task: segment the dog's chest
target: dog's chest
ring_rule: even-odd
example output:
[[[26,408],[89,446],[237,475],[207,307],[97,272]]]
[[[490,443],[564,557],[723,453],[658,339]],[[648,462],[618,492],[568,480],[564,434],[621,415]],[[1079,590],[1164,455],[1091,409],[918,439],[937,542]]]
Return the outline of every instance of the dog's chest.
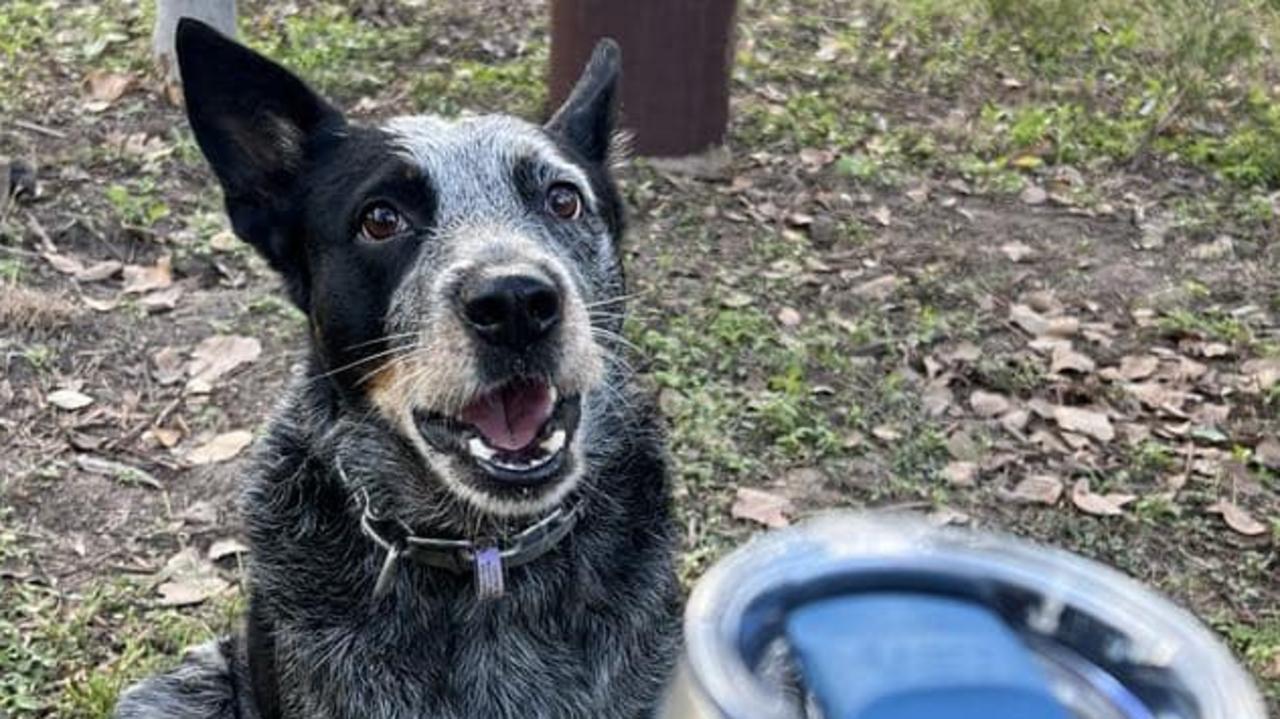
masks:
[[[652,616],[640,622],[577,606],[556,608],[549,604],[535,608],[507,608],[465,612],[442,607],[415,606],[364,621],[357,631],[351,625],[327,631],[290,630],[291,645],[279,647],[284,695],[304,699],[295,703],[291,716],[332,719],[400,719],[484,717],[561,717],[636,716],[654,701],[654,690],[666,677],[670,647],[663,646]],[[635,629],[642,624],[650,626],[648,637]]]

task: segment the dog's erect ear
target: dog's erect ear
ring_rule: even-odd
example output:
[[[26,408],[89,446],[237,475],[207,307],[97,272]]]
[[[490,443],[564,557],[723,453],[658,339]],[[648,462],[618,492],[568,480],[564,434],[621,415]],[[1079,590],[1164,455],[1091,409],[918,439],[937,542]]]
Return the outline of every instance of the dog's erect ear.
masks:
[[[230,197],[268,199],[287,190],[310,142],[317,134],[339,130],[343,123],[341,114],[310,90],[304,82],[279,65],[224,36],[206,24],[190,18],[182,18],[177,25],[175,46],[184,88],[187,111],[195,137]]]
[[[585,69],[566,101],[555,113],[547,124],[547,129],[563,137],[589,161],[601,164],[607,159],[616,115],[616,96],[621,71],[620,48],[614,40],[605,37],[597,44]]]
[[[228,214],[237,235],[257,248],[285,277],[294,300],[305,307],[307,284],[299,246],[286,220],[298,173],[306,158],[326,141],[339,136],[345,124],[343,115],[310,90],[304,82],[279,65],[224,36],[204,23],[185,17],[176,25],[175,44],[189,120],[197,141],[224,189]]]

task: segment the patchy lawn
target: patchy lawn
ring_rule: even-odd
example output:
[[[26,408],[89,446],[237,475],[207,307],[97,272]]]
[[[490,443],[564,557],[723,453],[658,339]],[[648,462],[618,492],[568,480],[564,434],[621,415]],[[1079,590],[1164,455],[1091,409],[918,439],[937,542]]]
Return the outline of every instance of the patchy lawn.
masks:
[[[759,527],[760,494],[792,520],[828,507],[913,509],[943,521],[1008,530],[1096,557],[1168,593],[1222,633],[1280,707],[1280,275],[1280,108],[1275,48],[1280,9],[1262,0],[1156,0],[1150,3],[1055,0],[751,0],[743,5],[734,81],[733,162],[721,178],[688,179],[637,161],[622,174],[633,221],[627,247],[635,293],[629,332],[640,368],[669,418],[686,542],[682,573],[688,582]],[[120,685],[174,661],[183,646],[232,627],[239,602],[234,496],[241,449],[297,360],[305,321],[280,298],[267,267],[227,235],[217,196],[178,111],[165,104],[149,71],[150,1],[8,0],[0,12],[0,154],[35,164],[41,192],[12,201],[0,218],[0,716],[104,717]],[[541,110],[548,43],[544,2],[524,2],[503,16],[459,3],[274,3],[242,2],[242,37],[306,75],[360,119],[413,111]]]

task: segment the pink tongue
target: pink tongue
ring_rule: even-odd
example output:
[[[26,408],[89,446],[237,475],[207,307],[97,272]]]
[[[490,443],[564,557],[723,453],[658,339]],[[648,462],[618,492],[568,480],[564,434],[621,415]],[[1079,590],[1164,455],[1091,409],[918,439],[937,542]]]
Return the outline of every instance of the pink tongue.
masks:
[[[460,417],[462,421],[475,427],[491,447],[506,451],[517,451],[529,446],[536,438],[541,428],[551,416],[553,409],[549,387],[545,383],[532,382],[512,384],[480,396],[462,410]]]

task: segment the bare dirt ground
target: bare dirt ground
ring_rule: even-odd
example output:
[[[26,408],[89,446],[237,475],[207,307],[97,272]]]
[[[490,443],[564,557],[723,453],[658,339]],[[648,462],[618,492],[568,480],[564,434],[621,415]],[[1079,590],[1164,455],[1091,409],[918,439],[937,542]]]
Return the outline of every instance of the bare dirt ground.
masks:
[[[1060,18],[989,20],[998,4],[939,0],[905,5],[800,0],[743,4],[727,169],[713,178],[688,178],[637,161],[622,174],[633,225],[626,245],[635,294],[629,331],[638,364],[666,413],[679,474],[677,501],[687,532],[683,575],[690,583],[718,556],[754,532],[836,506],[917,511],[944,522],[1004,529],[1103,560],[1169,594],[1223,634],[1280,708],[1280,281],[1275,156],[1246,150],[1271,138],[1273,57],[1260,41],[1242,55],[1229,80],[1197,87],[1176,72],[1178,59],[1132,26],[1142,20],[1118,10],[1072,45],[1027,31]],[[34,167],[39,191],[17,192],[0,216],[0,716],[103,717],[122,683],[173,661],[184,644],[229,628],[238,605],[236,489],[244,448],[298,362],[306,320],[281,297],[269,269],[226,232],[217,193],[179,113],[160,94],[149,68],[150,3],[14,0],[0,8],[0,154]],[[541,109],[547,9],[540,1],[486,8],[369,1],[354,3],[242,3],[242,37],[309,77],[360,120],[407,112],[512,109],[532,117]],[[1278,25],[1270,12],[1249,16],[1263,38]]]

